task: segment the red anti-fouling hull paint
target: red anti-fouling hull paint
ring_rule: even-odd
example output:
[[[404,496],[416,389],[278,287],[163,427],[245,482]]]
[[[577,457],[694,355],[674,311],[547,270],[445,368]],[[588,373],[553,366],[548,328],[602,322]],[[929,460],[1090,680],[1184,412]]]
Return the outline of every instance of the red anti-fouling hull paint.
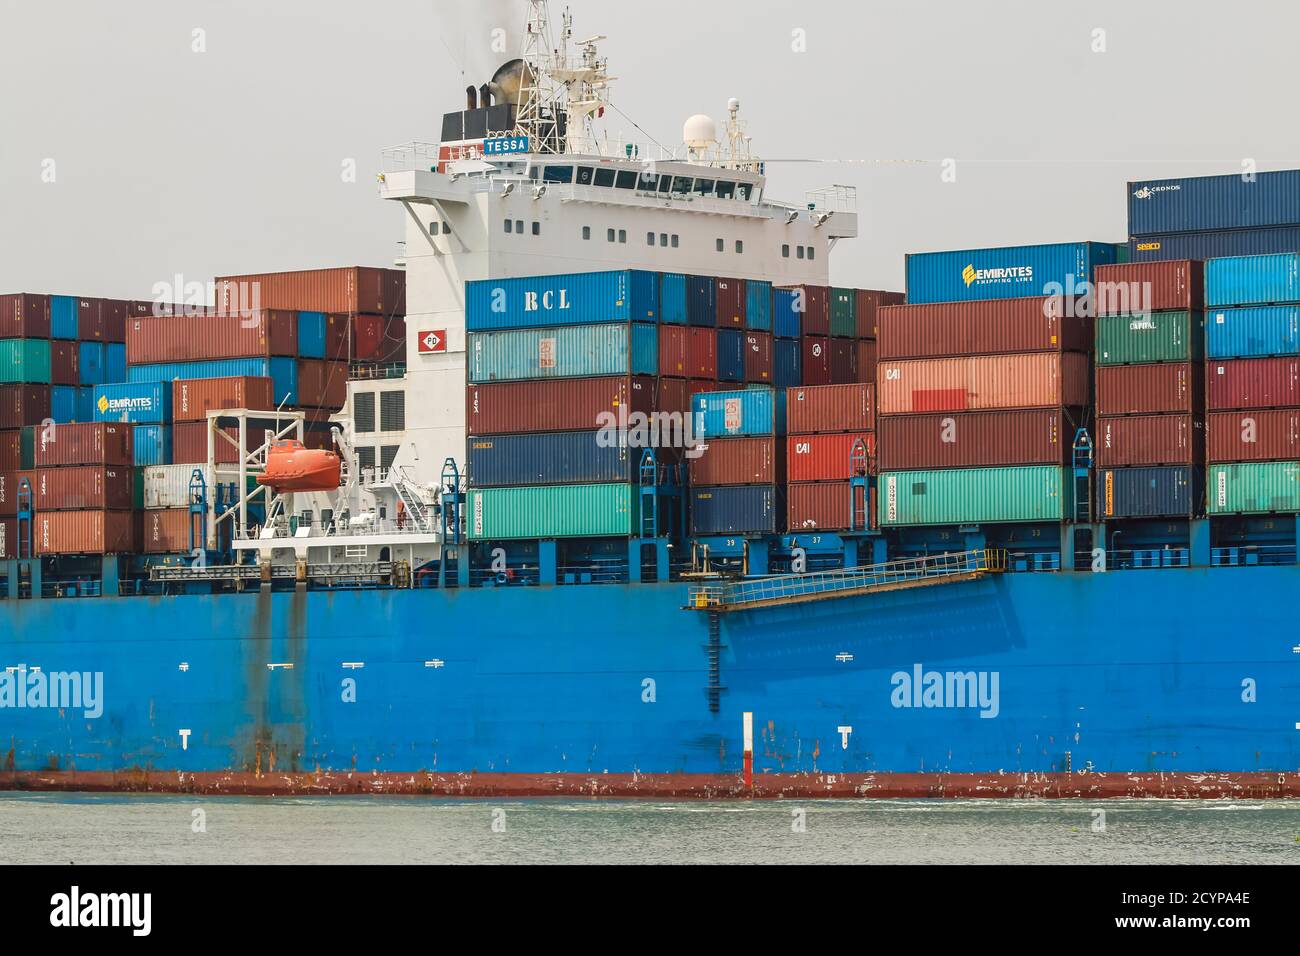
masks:
[[[875,427],[874,399],[876,387],[872,384],[849,384],[789,389],[786,394],[787,408],[787,431],[790,435],[855,431],[872,431]]]
[[[758,485],[769,485],[783,482],[783,439],[769,437],[765,438],[725,438],[713,439],[703,446],[699,456],[688,461],[691,486]]]
[[[35,508],[40,511],[82,510],[88,509],[130,510],[133,504],[134,470],[131,466],[101,467],[96,466],[73,466],[58,468],[43,468],[38,470],[33,489]]]
[[[869,432],[860,433],[804,435],[787,437],[787,473],[789,482],[812,482],[845,480],[861,475],[874,473],[875,454],[875,435]],[[865,459],[860,465],[855,459],[859,441]]]
[[[1098,266],[1095,274],[1094,309],[1096,315],[1121,315],[1170,310],[1189,311],[1201,310],[1204,306],[1203,281],[1205,263],[1195,260],[1170,260],[1166,261],[1140,262]]]
[[[846,480],[805,483],[793,483],[787,486],[787,529],[791,533],[819,530],[825,531],[862,530],[873,527],[874,509],[864,509],[863,487]]]
[[[1205,462],[1205,428],[1200,418],[1183,414],[1132,416],[1098,419],[1095,446],[1098,466],[1108,468],[1131,466],[1178,465],[1199,465]]]
[[[1034,352],[1091,351],[1094,325],[1086,309],[1074,300],[1060,297],[1037,297],[899,305],[881,309],[879,317],[879,355],[888,360]]]
[[[481,435],[584,430],[598,427],[598,417],[605,413],[619,414],[621,408],[648,414],[654,411],[657,393],[654,378],[638,376],[611,376],[585,379],[564,379],[480,384],[468,387],[466,401],[468,430],[470,434]]]
[[[1300,408],[1283,409],[1258,409],[1210,413],[1207,417],[1207,455],[1209,463],[1217,463],[1300,459]]]
[[[1300,405],[1300,357],[1275,357],[1210,361],[1206,366],[1206,406],[1212,410],[1224,410],[1249,408],[1288,407]]]
[[[1150,365],[1098,366],[1096,375],[1096,408],[1098,416],[1169,413],[1201,414],[1204,406],[1202,363],[1159,363]]]
[[[882,416],[877,423],[878,467],[882,471],[969,467],[1060,464],[1067,463],[1080,412],[1056,408],[896,416]]]

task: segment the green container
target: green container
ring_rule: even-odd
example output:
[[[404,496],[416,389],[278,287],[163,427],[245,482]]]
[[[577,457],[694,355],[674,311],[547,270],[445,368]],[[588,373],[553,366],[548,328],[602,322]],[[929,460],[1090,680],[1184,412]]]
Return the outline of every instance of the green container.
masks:
[[[835,337],[847,337],[851,338],[856,336],[856,293],[854,289],[842,288],[831,288],[830,293],[830,325],[831,335]]]
[[[470,540],[493,540],[537,538],[629,536],[635,532],[639,493],[630,484],[596,484],[535,487],[517,487],[474,489],[468,492],[468,530]]]
[[[1168,311],[1136,315],[1101,316],[1096,319],[1096,361],[1098,365],[1141,364],[1196,361],[1204,357],[1204,312]]]
[[[36,383],[49,384],[51,380],[51,364],[50,341],[46,339],[0,339],[0,383]]]
[[[1072,488],[1063,468],[1054,466],[1007,467],[891,472],[882,473],[878,480],[878,511],[880,526],[947,525],[1061,521],[1071,513]]]
[[[1207,513],[1214,514],[1300,513],[1300,461],[1284,461],[1212,465],[1207,470]]]
[[[20,466],[22,470],[35,470],[35,426],[24,426],[20,434]]]

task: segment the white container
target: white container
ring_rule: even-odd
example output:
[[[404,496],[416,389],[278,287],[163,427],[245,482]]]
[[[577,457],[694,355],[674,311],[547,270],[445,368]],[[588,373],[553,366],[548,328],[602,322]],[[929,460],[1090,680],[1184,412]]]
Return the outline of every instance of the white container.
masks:
[[[190,483],[195,469],[206,471],[205,466],[188,464],[152,465],[143,467],[143,505],[145,509],[163,509],[188,507],[190,503]],[[210,499],[214,493],[210,476],[205,475],[207,493]]]

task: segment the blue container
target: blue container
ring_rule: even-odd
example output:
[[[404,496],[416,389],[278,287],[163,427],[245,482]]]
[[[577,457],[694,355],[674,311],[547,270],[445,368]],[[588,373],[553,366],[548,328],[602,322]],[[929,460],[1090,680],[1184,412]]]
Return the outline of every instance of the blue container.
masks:
[[[167,465],[172,463],[171,428],[165,425],[136,425],[133,430],[134,462],[136,466]]]
[[[736,391],[695,393],[692,397],[693,427],[697,438],[705,439],[722,437],[783,435],[785,431],[785,392],[765,385],[756,385],[750,388]]]
[[[716,280],[713,276],[687,276],[687,311],[689,324],[695,326],[712,327],[717,325],[717,303]]]
[[[169,424],[172,420],[172,400],[173,392],[171,383],[151,382],[134,383],[115,383],[98,386],[92,389],[92,403],[94,410],[94,421],[109,422],[123,421],[135,424]]]
[[[1207,307],[1242,305],[1286,304],[1300,302],[1300,253],[1278,253],[1280,254],[1220,258],[1212,259],[1205,264],[1205,300]]]
[[[1185,466],[1169,467],[1143,467],[1108,469],[1097,469],[1097,513],[1103,520],[1137,518],[1192,517],[1203,513],[1203,495],[1204,481],[1199,469]]]
[[[324,312],[300,311],[297,315],[297,344],[299,358],[324,359],[326,355],[326,316]]]
[[[76,297],[53,295],[50,300],[51,338],[76,340],[77,336],[79,301]]]
[[[659,273],[639,270],[617,271],[480,280],[466,283],[466,329],[470,332],[609,323],[657,322],[659,313]]]
[[[101,342],[83,341],[78,344],[79,375],[81,384],[90,386],[102,384],[107,381],[105,374],[105,347]]]
[[[95,422],[95,389],[91,386],[82,386],[77,388],[76,407],[76,422]]]
[[[907,303],[912,304],[1040,296],[1072,290],[1081,291],[1084,283],[1091,283],[1096,266],[1118,262],[1119,253],[1115,243],[1079,242],[909,254],[906,258]]]
[[[630,323],[621,325],[609,324],[472,333],[468,337],[469,382],[476,383],[499,381],[637,374],[654,375],[658,373],[658,329],[654,324]]]
[[[1187,234],[1166,234],[1133,238],[1129,244],[1130,260],[1136,262],[1187,259],[1207,260],[1219,257],[1247,256],[1300,251],[1300,225],[1277,228],[1223,231]]]
[[[746,328],[752,331],[770,331],[772,327],[772,289],[771,282],[764,280],[748,279],[746,289]]]
[[[51,410],[51,416],[56,423],[68,423],[77,421],[78,395],[78,388],[74,386],[52,386],[50,390]]]
[[[799,290],[779,288],[772,290],[772,317],[773,333],[776,338],[791,339],[799,339],[802,325],[801,319],[802,313],[795,305],[795,300]]]
[[[1300,306],[1266,306],[1262,307],[1242,307],[1210,310],[1206,316],[1206,357],[1213,360],[1252,357],[1293,355],[1300,354]]]
[[[275,404],[296,405],[298,397],[297,361],[293,358],[277,357],[273,358],[246,358],[136,365],[129,366],[127,378],[130,383],[168,383],[178,378],[186,379],[224,377],[269,377],[273,380]]]
[[[1239,174],[1132,182],[1128,183],[1128,223],[1130,236],[1145,236],[1154,234],[1256,228],[1300,224],[1300,169],[1274,172],[1257,173],[1253,181],[1247,181]]]
[[[745,333],[739,329],[719,329],[717,333],[717,377],[719,381],[730,382],[743,382],[745,378]]]
[[[711,486],[690,489],[691,505],[690,522],[692,535],[708,535],[762,533],[770,534],[782,531],[784,522],[784,510],[780,487],[769,485],[752,485],[748,486]]]
[[[498,436],[472,436],[468,442],[468,479],[472,487],[484,487],[633,482],[641,456],[641,449],[601,444],[602,431],[583,431],[537,434],[522,434]]]
[[[687,303],[687,277],[683,274],[663,273],[661,283],[661,322],[666,324],[683,325],[688,324]]]
[[[124,382],[127,378],[126,352],[124,343],[104,343],[104,382]]]
[[[801,385],[801,353],[800,342],[796,339],[773,339],[773,384],[778,388],[797,387]]]

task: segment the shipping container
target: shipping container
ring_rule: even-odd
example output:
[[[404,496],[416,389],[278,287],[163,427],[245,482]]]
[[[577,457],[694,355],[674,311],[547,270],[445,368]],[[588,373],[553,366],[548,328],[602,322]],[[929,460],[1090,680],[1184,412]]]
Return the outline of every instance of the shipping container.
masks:
[[[73,340],[77,339],[77,330],[80,301],[77,297],[60,295],[52,295],[50,299],[50,336],[54,339]]]
[[[1211,410],[1251,409],[1300,406],[1300,358],[1293,357],[1221,360],[1206,365],[1206,407]]]
[[[48,384],[1,384],[0,389],[0,428],[9,429],[37,425],[51,417],[51,390]]]
[[[1207,416],[1207,457],[1210,462],[1220,463],[1254,461],[1300,459],[1300,408],[1283,409],[1260,409],[1212,413]]]
[[[694,487],[717,485],[771,485],[785,482],[782,439],[771,437],[744,437],[740,438],[713,438],[695,448],[696,457],[688,455],[690,484]]]
[[[772,287],[770,281],[750,279],[745,281],[746,289],[746,326],[749,330],[771,332],[772,328]]]
[[[1200,419],[1188,414],[1166,414],[1162,415],[1140,415],[1098,419],[1094,444],[1098,466],[1107,468],[1135,466],[1180,465],[1199,465],[1205,462],[1205,427]]]
[[[702,378],[716,381],[718,376],[717,339],[716,330],[709,328],[692,328],[687,331],[688,378]]]
[[[20,429],[20,440],[21,470],[33,472],[36,467],[36,434],[39,426],[28,426]]]
[[[1132,261],[1143,262],[1183,259],[1206,260],[1218,257],[1244,256],[1292,252],[1300,249],[1300,226],[1288,226],[1279,228],[1236,230],[1181,234],[1167,234],[1131,238],[1129,244],[1129,256]]]
[[[347,402],[348,365],[343,362],[301,359],[297,362],[297,402],[299,406],[339,411]]]
[[[860,383],[872,383],[876,382],[878,363],[878,343],[876,339],[864,340],[856,342],[856,357],[855,361],[856,381]]]
[[[171,383],[176,379],[192,379],[238,377],[268,377],[272,379],[276,405],[294,406],[298,404],[297,365],[295,359],[278,357],[269,359],[251,358],[182,362],[131,366],[128,370],[128,381],[132,383]]]
[[[97,298],[80,298],[78,302],[76,339],[86,341],[106,341],[106,331],[104,307],[104,300]]]
[[[782,486],[770,485],[695,487],[691,488],[690,525],[692,535],[773,534],[783,530],[785,515]]]
[[[635,481],[642,449],[619,444],[620,434],[611,430],[477,436],[468,440],[468,480],[471,487],[481,488],[505,486],[615,483]]]
[[[802,311],[796,307],[797,291],[792,289],[774,288],[772,292],[772,320],[773,332],[776,338],[797,339],[801,336],[802,320]]]
[[[324,312],[300,311],[297,315],[297,329],[296,334],[297,354],[300,358],[323,359],[327,356],[326,336],[327,320]]]
[[[810,482],[846,480],[875,473],[876,454],[875,435],[871,432],[790,436],[787,440],[787,479],[791,482]]]
[[[104,365],[105,357],[105,347],[102,342],[88,341],[78,342],[78,362],[79,384],[86,386],[102,385],[106,382]]]
[[[830,361],[830,339],[826,337],[803,336],[800,340],[801,350],[801,367],[802,385],[828,385],[833,384]]]
[[[1300,306],[1265,306],[1261,307],[1240,307],[1210,310],[1206,319],[1206,354],[1209,359],[1260,357],[1300,354]]]
[[[171,386],[170,416],[177,421],[205,421],[209,410],[232,409],[272,410],[276,407],[271,379],[264,377],[227,377],[204,379],[176,379]]]
[[[1006,467],[909,471],[882,473],[878,480],[878,514],[881,527],[925,525],[954,525],[990,523],[1049,522],[1061,521],[1072,512],[1072,486],[1063,468],[1054,466]]]
[[[51,341],[40,339],[0,339],[0,383],[32,383],[49,384],[51,380]]]
[[[713,392],[693,395],[694,433],[697,439],[709,439],[723,437],[784,435],[785,431],[785,397],[780,391],[772,388],[755,387],[741,390]]]
[[[31,492],[31,500],[26,503],[34,508],[34,504],[36,484],[36,472],[32,470],[24,470],[6,473],[0,473],[0,516],[16,517],[21,486],[24,479],[28,482]]]
[[[880,357],[888,360],[1036,352],[1086,352],[1091,351],[1093,322],[1083,302],[1074,298],[1037,296],[1024,298],[886,306],[878,312],[878,344]]]
[[[128,320],[126,339],[127,363],[132,366],[220,359],[266,359],[272,357],[291,357],[297,354],[298,313],[284,310],[265,310],[254,313],[229,315],[138,317]]]
[[[73,386],[80,386],[79,355],[79,343],[75,341],[58,341],[50,341],[50,381],[52,385]]]
[[[7,518],[0,521],[0,558],[14,558],[19,556],[17,519]]]
[[[50,297],[46,295],[20,293],[0,295],[0,339],[13,338],[50,338]]]
[[[1186,466],[1160,467],[1103,468],[1098,470],[1096,480],[1096,514],[1103,519],[1189,518],[1202,512],[1202,469]]]
[[[1300,461],[1285,461],[1211,465],[1208,471],[1206,500],[1208,514],[1283,514],[1300,513]]]
[[[183,422],[174,424],[171,429],[170,458],[166,463],[207,463],[208,426],[206,422]],[[221,434],[214,436],[213,446],[215,461],[221,464],[236,464],[240,458],[237,446],[238,430],[236,426],[219,426],[219,431],[228,436],[229,440],[222,438]],[[266,428],[250,428],[246,432],[246,445],[243,451],[248,452],[264,444]]]
[[[874,517],[869,511],[862,486],[855,487],[847,481],[792,483],[786,487],[787,505],[787,528],[790,533],[813,530],[831,531],[862,530],[875,526]]]
[[[791,337],[811,335],[825,337],[830,336],[829,287],[808,284],[774,289],[774,326],[778,336]]]
[[[193,520],[188,507],[147,511],[142,517],[142,538],[139,549],[146,554],[189,554],[196,547],[201,547],[202,543],[196,536],[202,533],[192,528]]]
[[[21,437],[21,430],[0,431],[0,472],[9,472],[22,470]]]
[[[831,384],[836,385],[851,384],[858,381],[856,364],[857,356],[857,342],[851,339],[830,339],[829,344],[829,367]]]
[[[661,322],[667,324],[686,325],[688,321],[687,306],[687,284],[685,275],[674,273],[663,273],[661,277],[660,296]]]
[[[878,338],[879,322],[879,310],[884,307],[904,304],[907,298],[900,292],[857,289],[856,294],[855,314],[856,318],[856,337],[860,339],[874,339]]]
[[[771,384],[773,379],[772,337],[770,333],[758,331],[750,331],[744,335],[744,380],[749,383]]]
[[[472,435],[505,434],[556,431],[575,431],[599,427],[606,422],[600,416],[619,416],[621,409],[626,408],[629,415],[636,413],[649,414],[656,410],[656,391],[654,378],[625,376],[578,379],[494,383],[468,386],[466,400],[468,433]],[[689,410],[689,399],[683,411]]]
[[[802,385],[801,355],[801,342],[797,339],[789,339],[773,338],[773,367],[772,384],[778,388],[787,388]]]
[[[397,323],[397,319],[390,320],[378,315],[358,314],[349,317],[351,344],[347,350],[350,360],[382,364],[391,353],[389,327],[391,323]],[[403,325],[402,339],[404,343],[405,334]]]
[[[615,271],[478,280],[465,283],[467,332],[479,332],[610,323],[657,322],[659,314],[660,280],[658,273],[638,270]]]
[[[877,424],[878,467],[880,471],[920,470],[946,468],[970,468],[1017,465],[1061,465],[1069,462],[1080,413],[1060,408],[1044,408],[920,415],[882,416]]]
[[[913,304],[1080,293],[1092,282],[1095,267],[1119,262],[1116,246],[1108,243],[1079,242],[1053,244],[908,254],[906,258],[907,302]]]
[[[172,420],[173,407],[172,398],[172,386],[156,382],[126,383],[102,385],[91,390],[95,421],[118,422],[128,422],[136,424],[166,424]]]
[[[58,424],[52,428],[38,429],[35,437],[34,462],[37,469],[69,465],[129,466],[134,463],[131,426],[107,423]]]
[[[882,362],[877,369],[877,407],[880,414],[1060,406],[1080,407],[1089,404],[1088,356],[1078,353],[1029,353],[1016,355],[928,359]]]
[[[1204,408],[1203,367],[1201,363],[1164,363],[1147,365],[1102,366],[1097,367],[1096,409],[1099,416],[1168,413],[1179,412],[1199,415]]]
[[[660,378],[657,382],[657,398],[655,404],[655,410],[667,414],[680,414],[684,421],[690,414],[692,393],[699,389],[693,389],[691,381],[679,378]]]
[[[656,326],[642,323],[562,327],[542,330],[530,329],[470,334],[468,346],[469,382],[476,382],[618,375],[656,375],[658,371],[658,339]]]
[[[127,368],[125,354],[125,343],[110,342],[104,344],[104,383],[117,382],[124,382],[127,377]]]
[[[746,324],[746,313],[747,301],[745,280],[732,278],[717,278],[715,282],[716,290],[716,321],[719,328],[745,329]]]
[[[1204,262],[1184,259],[1152,262],[1131,262],[1097,267],[1094,288],[1094,314],[1099,316],[1167,311],[1202,311],[1204,304]]]
[[[667,377],[677,377],[684,378],[689,375],[688,340],[688,329],[682,326],[670,325],[661,325],[658,330],[659,352],[659,375]]]
[[[1198,362],[1203,359],[1205,336],[1203,313],[1182,311],[1099,316],[1096,320],[1096,361],[1098,365],[1149,364],[1160,362]]]
[[[609,484],[471,489],[467,492],[467,522],[470,540],[544,539],[568,537],[628,536],[636,532],[639,496],[628,483]]]
[[[813,387],[792,388],[787,393],[787,432],[792,435],[857,431],[873,431],[875,427],[875,386],[871,384],[850,384]]]
[[[1300,169],[1257,173],[1249,180],[1238,173],[1222,175],[1131,182],[1127,184],[1129,235],[1144,236],[1152,234],[1256,228],[1300,223]]]
[[[134,465],[139,466],[167,465],[172,463],[172,429],[170,425],[146,424],[132,426],[134,453]]]
[[[1215,258],[1208,261],[1205,267],[1206,302],[1209,307],[1285,304],[1300,302],[1300,253],[1292,253]]]
[[[98,330],[102,333],[100,337],[103,342],[124,343],[127,316],[130,303],[125,300],[107,299],[100,299],[100,320],[98,324]]]
[[[39,511],[83,510],[87,509],[130,510],[134,502],[134,468],[130,465],[112,467],[80,466],[38,469],[34,486],[35,508]]]
[[[33,534],[36,554],[111,554],[132,553],[136,552],[135,518],[132,511],[97,511],[38,512],[33,519]]]
[[[51,403],[51,417],[55,423],[73,423],[78,421],[78,414],[80,403],[80,388],[76,386],[57,385],[50,388]]]
[[[732,328],[717,329],[716,337],[717,343],[717,377],[719,381],[730,382],[745,382],[745,334],[743,330]]]
[[[191,488],[196,470],[206,471],[193,463],[153,465],[140,468],[142,488],[142,506],[146,509],[188,508],[192,500]],[[204,475],[207,494],[212,495],[213,482],[210,475]]]
[[[405,274],[400,270],[365,267],[338,268],[218,277],[216,281],[216,303],[218,308],[228,312],[257,308],[388,315],[406,315]]]
[[[717,290],[714,277],[687,275],[687,309],[688,323],[693,326],[706,327],[717,327]]]
[[[324,331],[324,358],[335,360],[347,360],[351,358],[349,341],[352,322],[352,316],[339,313],[321,313],[323,317]],[[300,357],[310,357],[304,355],[300,338],[299,351]],[[404,329],[404,318],[402,322]]]
[[[853,338],[858,337],[857,312],[857,290],[833,286],[829,291],[829,332],[832,337]]]

